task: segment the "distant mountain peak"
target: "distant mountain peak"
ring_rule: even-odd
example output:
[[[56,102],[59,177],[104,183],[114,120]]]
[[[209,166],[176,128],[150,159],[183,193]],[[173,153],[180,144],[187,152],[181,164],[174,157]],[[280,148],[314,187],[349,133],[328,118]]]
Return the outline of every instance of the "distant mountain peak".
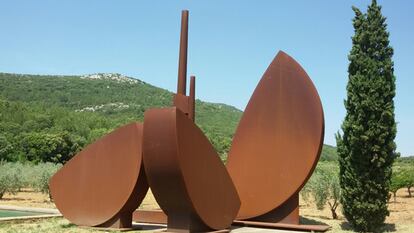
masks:
[[[117,73],[94,73],[96,74],[91,74],[83,75],[79,78],[85,79],[104,80],[110,80],[115,81],[121,83],[139,84],[143,83],[143,81],[133,78]]]

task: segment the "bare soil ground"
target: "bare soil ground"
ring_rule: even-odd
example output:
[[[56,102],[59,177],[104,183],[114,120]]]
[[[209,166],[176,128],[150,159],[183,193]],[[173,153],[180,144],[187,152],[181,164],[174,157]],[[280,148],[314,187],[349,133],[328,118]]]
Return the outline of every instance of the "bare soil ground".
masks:
[[[389,205],[390,215],[386,220],[386,225],[383,230],[385,232],[395,232],[414,233],[414,197],[409,198],[406,189],[400,189],[397,193],[397,199],[395,203],[391,198]],[[300,207],[301,221],[305,224],[319,224],[324,223],[332,226],[332,230],[329,232],[352,232],[349,225],[344,218],[339,207],[337,211],[339,218],[338,220],[333,220],[328,206],[323,210],[317,210],[313,202],[310,200],[305,201],[301,199],[300,202]],[[0,205],[11,205],[27,207],[55,208],[54,203],[49,200],[47,195],[43,194],[28,189],[13,195],[6,194],[0,202]],[[159,207],[154,198],[151,192],[149,192],[140,207],[140,209],[158,209]],[[26,223],[22,222],[19,222],[20,227],[24,227]],[[27,226],[32,226],[35,222],[29,222]],[[42,220],[47,226],[47,220]],[[66,220],[52,220],[57,222]],[[1,228],[0,226],[0,232],[4,232]],[[69,232],[74,232],[73,229]]]
[[[56,208],[55,204],[51,201],[49,199],[48,195],[38,192],[36,192],[30,189],[23,189],[22,191],[15,194],[16,195],[10,194],[5,194],[1,200],[0,198],[0,205],[10,205],[24,207],[50,208]],[[158,209],[159,207],[150,189],[143,202],[139,208],[142,209]]]
[[[54,204],[54,203],[49,200],[48,195],[38,192],[34,192],[33,190],[29,189],[24,189],[17,193],[15,195],[6,193],[0,201],[0,205],[9,205],[25,207],[50,208],[56,208]]]
[[[388,205],[390,214],[386,219],[386,224],[383,230],[385,232],[395,232],[414,233],[414,197],[409,198],[408,195],[407,189],[400,189],[397,193],[396,203],[392,197]],[[350,227],[342,214],[341,210],[341,206],[338,207],[337,211],[338,216],[338,220],[333,220],[331,212],[328,205],[324,210],[317,210],[314,203],[311,201],[306,202],[301,199],[300,202],[300,214],[303,218],[305,222],[309,221],[311,224],[318,222],[324,223],[332,226],[332,232],[352,232]]]

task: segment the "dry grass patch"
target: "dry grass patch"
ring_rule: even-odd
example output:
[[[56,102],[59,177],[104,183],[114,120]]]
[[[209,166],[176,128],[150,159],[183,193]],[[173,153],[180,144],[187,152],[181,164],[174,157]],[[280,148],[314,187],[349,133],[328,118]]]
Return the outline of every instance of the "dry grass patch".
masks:
[[[389,205],[390,215],[386,220],[386,225],[383,229],[383,232],[414,233],[414,197],[409,198],[406,189],[400,189],[397,193],[397,202],[390,201]],[[103,232],[95,230],[79,228],[62,218],[54,218],[50,219],[0,223],[0,232],[38,232],[42,233],[57,232]],[[306,202],[301,199],[300,204],[301,221],[305,224],[327,224],[333,227],[329,232],[335,233],[344,232],[353,232],[341,213],[340,206],[337,211],[339,218],[338,220],[333,220],[329,208],[322,210],[317,210],[311,199]],[[6,195],[4,200],[0,200],[0,205],[10,205],[49,208],[55,208],[54,204],[48,200],[47,195],[35,192],[31,190],[25,190],[14,195]],[[143,203],[139,209],[160,209],[154,198],[150,191],[145,198]]]

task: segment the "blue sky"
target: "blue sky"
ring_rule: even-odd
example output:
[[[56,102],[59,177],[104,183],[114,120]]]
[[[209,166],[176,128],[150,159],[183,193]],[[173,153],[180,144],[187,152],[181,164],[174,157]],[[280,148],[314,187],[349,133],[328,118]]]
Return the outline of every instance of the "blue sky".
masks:
[[[348,56],[353,30],[351,21],[354,15],[350,6],[354,5],[365,11],[370,1],[222,1],[74,1],[11,1],[0,1],[0,72],[40,74],[84,74],[102,72],[115,72],[138,78],[157,86],[173,91],[176,87],[177,65],[181,9],[190,9],[188,72],[197,76],[196,97],[205,101],[226,103],[244,109],[258,81],[278,50],[283,50],[295,58],[306,70],[319,91],[324,107],[326,123],[325,143],[335,145],[334,135],[339,129],[345,114],[343,103],[346,93]],[[398,123],[397,150],[404,155],[414,155],[413,135],[414,129],[414,110],[413,106],[414,78],[413,72],[414,38],[414,1],[395,0],[391,1],[379,1],[387,20],[391,44],[394,49],[395,74],[397,78],[396,119]]]

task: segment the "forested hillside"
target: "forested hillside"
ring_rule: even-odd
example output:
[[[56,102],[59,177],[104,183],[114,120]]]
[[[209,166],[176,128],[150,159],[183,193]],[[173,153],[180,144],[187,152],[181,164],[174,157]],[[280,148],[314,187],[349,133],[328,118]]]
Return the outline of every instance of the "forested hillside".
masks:
[[[83,76],[60,76],[24,75],[0,73],[0,160],[16,161],[53,162],[66,162],[83,147],[115,128],[132,121],[142,121],[145,110],[152,107],[171,106],[172,93],[163,89],[158,88],[142,81],[117,74],[98,74]],[[212,142],[224,160],[231,143],[231,139],[242,113],[239,109],[227,105],[210,103],[196,100],[196,122]],[[334,147],[326,147],[323,152],[323,159],[331,160],[336,159],[336,152]]]

